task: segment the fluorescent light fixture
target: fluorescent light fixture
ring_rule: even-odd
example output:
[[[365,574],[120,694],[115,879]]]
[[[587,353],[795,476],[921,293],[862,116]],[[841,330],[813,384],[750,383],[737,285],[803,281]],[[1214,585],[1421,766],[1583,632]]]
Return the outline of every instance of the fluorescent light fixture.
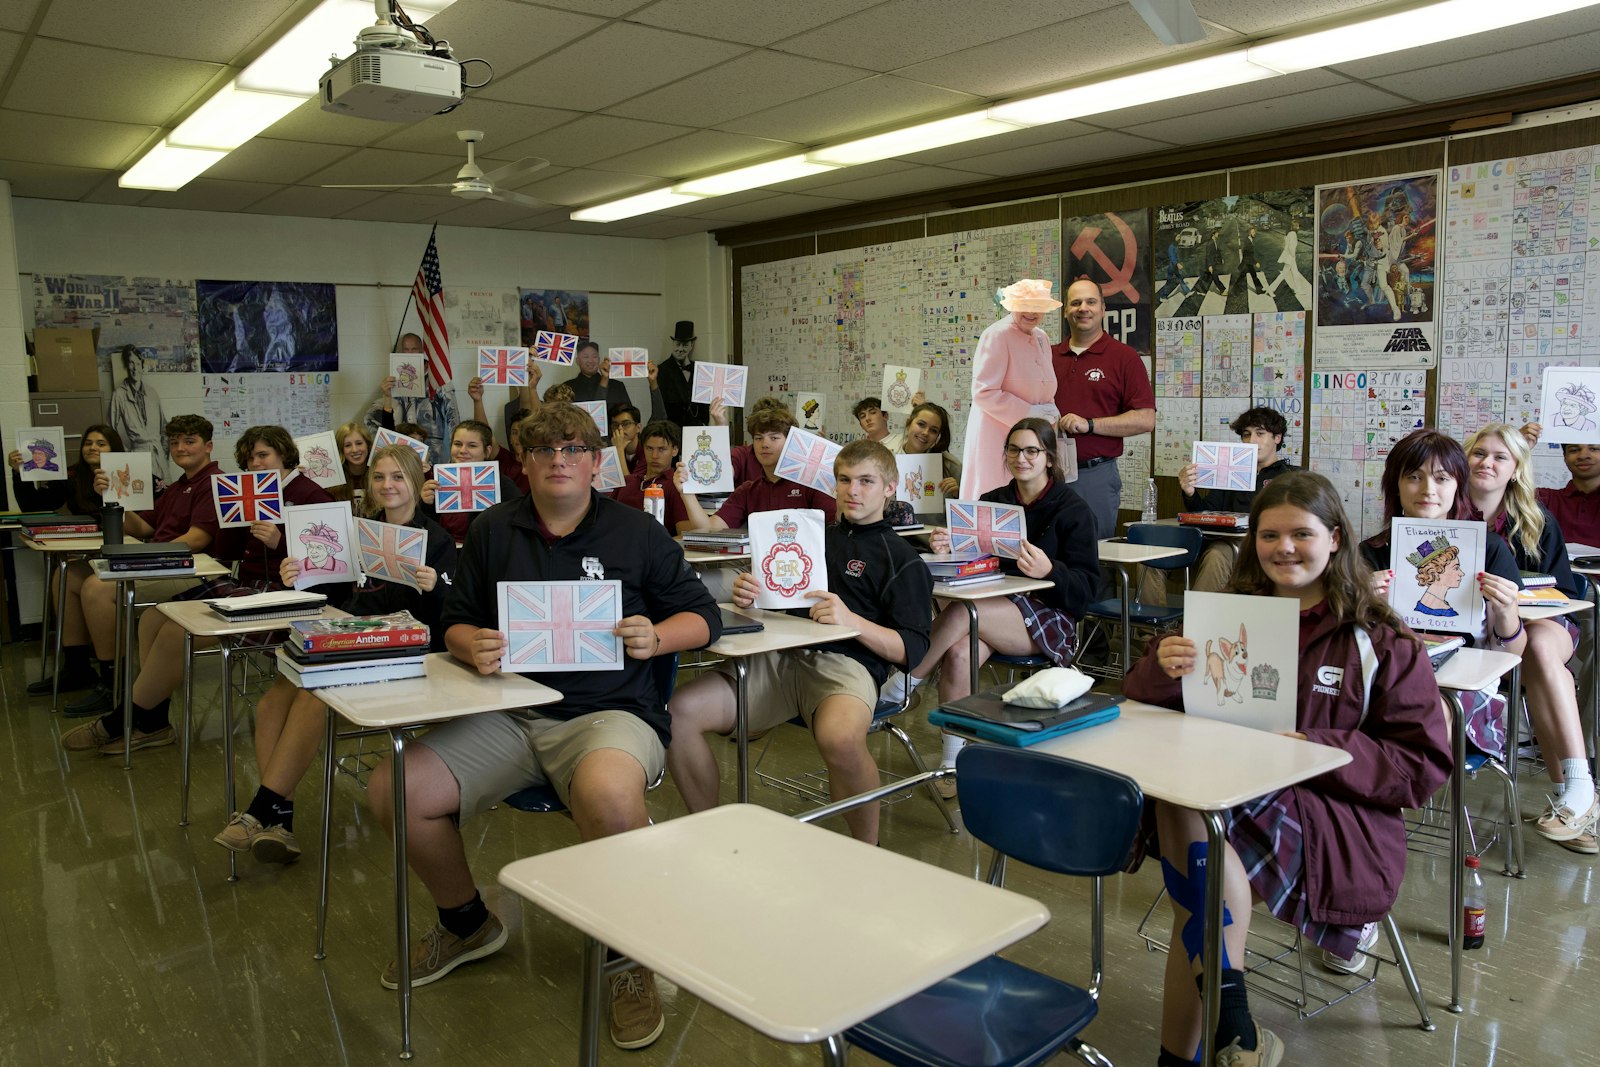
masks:
[[[671,188],[675,192],[702,197],[721,196],[763,186],[776,184],[836,169],[836,164],[814,161],[801,154],[752,166],[677,183]]]
[[[324,0],[245,69],[236,80],[238,88],[310,97],[317,95],[319,78],[328,69],[330,57],[343,58],[354,50],[353,43],[359,30],[376,23],[375,7],[371,0]],[[456,0],[409,0],[404,5],[410,13],[433,15],[451,6]]]
[[[1048,124],[1198,93],[1275,76],[1275,71],[1250,63],[1245,49],[1085,85],[991,107],[988,112],[991,117],[1023,126]]]
[[[1498,29],[1593,6],[1598,0],[1448,0],[1435,4],[1312,33],[1267,42],[1247,49],[1250,61],[1281,73],[1291,73],[1424,46]]]
[[[177,147],[162,143],[150,151],[118,178],[119,187],[170,191],[174,191],[182,187],[226,156],[227,151],[217,149]]]
[[[204,103],[178,126],[166,139],[168,144],[175,146],[234,150],[302,104],[305,97],[239,89],[236,82],[230,82]]]
[[[1016,130],[1020,124],[996,118],[985,112],[973,112],[810,151],[804,156],[809,161],[837,166],[850,166],[907,155]]]
[[[703,197],[666,188],[596,205],[570,213],[569,218],[574,221],[598,222],[603,223],[657,211],[702,199]]]

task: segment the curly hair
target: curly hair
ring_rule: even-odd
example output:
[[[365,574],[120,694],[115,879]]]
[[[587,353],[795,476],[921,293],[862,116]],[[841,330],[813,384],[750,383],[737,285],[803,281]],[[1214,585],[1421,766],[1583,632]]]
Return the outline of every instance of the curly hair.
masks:
[[[236,443],[234,452],[237,466],[241,471],[249,469],[249,459],[257,443],[264,443],[279,454],[283,469],[292,470],[300,465],[300,455],[298,447],[287,430],[281,426],[268,424],[248,427]]]
[[[547,401],[539,410],[518,425],[518,443],[524,453],[530,448],[553,445],[566,441],[576,440],[595,452],[602,444],[598,428],[589,413],[572,404],[563,402],[551,403]]]

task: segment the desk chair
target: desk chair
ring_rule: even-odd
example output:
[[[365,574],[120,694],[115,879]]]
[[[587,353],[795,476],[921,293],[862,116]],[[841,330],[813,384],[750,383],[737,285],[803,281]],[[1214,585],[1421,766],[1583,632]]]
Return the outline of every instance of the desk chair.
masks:
[[[1199,528],[1134,522],[1128,527],[1127,540],[1131,544],[1181,548],[1185,550],[1183,555],[1150,561],[1142,565],[1165,571],[1184,569],[1184,589],[1188,591],[1193,567],[1197,564],[1204,547],[1204,540]],[[1080,648],[1086,647],[1094,634],[1121,624],[1121,600],[1114,598],[1096,601],[1086,609],[1083,619],[1084,630],[1079,639]],[[1166,628],[1183,616],[1182,607],[1144,606],[1137,599],[1137,584],[1131,589],[1135,599],[1130,608],[1130,626],[1154,632]],[[1081,670],[1107,678],[1121,678],[1131,668],[1131,664],[1118,664],[1117,646],[1108,639],[1108,654],[1106,667],[1079,666]]]
[[[1109,1066],[1109,1059],[1076,1037],[1096,1017],[1103,970],[1102,878],[1120,872],[1131,855],[1143,808],[1143,793],[1132,779],[1066,759],[1021,749],[976,744],[963,750],[957,762],[966,828],[997,851],[989,880],[998,883],[1006,855],[1051,872],[1093,878],[1092,983],[1084,989],[993,955],[845,1032],[846,1041],[897,1067],[1032,1067],[1067,1049],[1091,1065]]]

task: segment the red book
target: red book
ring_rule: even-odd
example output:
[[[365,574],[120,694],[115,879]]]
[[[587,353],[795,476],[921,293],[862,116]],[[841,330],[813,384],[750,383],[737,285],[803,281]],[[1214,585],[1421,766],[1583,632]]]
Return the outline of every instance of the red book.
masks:
[[[378,616],[355,616],[332,619],[303,619],[290,623],[290,643],[305,654],[426,647],[430,638],[429,628],[406,611]]]
[[[1179,512],[1178,518],[1179,524],[1231,529],[1247,529],[1249,524],[1248,513],[1217,511]]]

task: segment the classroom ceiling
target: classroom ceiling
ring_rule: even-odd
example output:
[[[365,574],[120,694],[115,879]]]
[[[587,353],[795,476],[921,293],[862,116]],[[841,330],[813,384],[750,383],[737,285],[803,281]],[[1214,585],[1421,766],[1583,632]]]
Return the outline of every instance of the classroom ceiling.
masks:
[[[1600,51],[1600,7],[1549,18],[1505,31],[1012,133],[903,158],[858,166],[604,225],[569,221],[570,209],[895,125],[935,118],[1108,71],[1275,33],[1367,5],[1361,0],[1193,0],[1209,36],[1196,46],[1165,48],[1125,0],[1049,0],[1032,6],[985,0],[461,0],[428,24],[459,58],[482,57],[494,64],[495,78],[452,113],[407,126],[333,116],[308,102],[176,193],[123,190],[117,175],[312,5],[310,0],[5,0],[0,3],[0,173],[17,196],[157,207],[664,238],[854,203],[1134,156],[1466,96],[1593,71]],[[553,165],[514,188],[554,205],[543,211],[489,201],[466,204],[437,189],[391,193],[318,187],[324,183],[449,181],[464,156],[454,130],[486,130],[480,158],[485,170],[528,154],[548,157]]]

